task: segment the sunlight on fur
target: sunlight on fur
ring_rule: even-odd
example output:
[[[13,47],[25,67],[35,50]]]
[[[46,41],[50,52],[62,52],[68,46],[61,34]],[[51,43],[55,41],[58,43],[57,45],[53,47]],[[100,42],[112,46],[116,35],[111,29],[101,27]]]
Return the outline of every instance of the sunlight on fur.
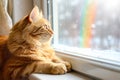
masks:
[[[26,78],[32,73],[38,73],[57,74],[63,74],[70,71],[71,70],[71,66],[69,62],[65,61],[62,60],[55,55],[55,51],[53,49],[50,44],[51,43],[51,39],[53,35],[53,32],[50,24],[47,20],[43,18],[42,12],[39,12],[39,10],[37,6],[35,6],[32,11],[28,15],[23,18],[17,23],[13,26],[9,35],[9,37],[5,36],[0,36],[0,76],[1,74],[0,79],[5,80],[20,80],[24,78]]]

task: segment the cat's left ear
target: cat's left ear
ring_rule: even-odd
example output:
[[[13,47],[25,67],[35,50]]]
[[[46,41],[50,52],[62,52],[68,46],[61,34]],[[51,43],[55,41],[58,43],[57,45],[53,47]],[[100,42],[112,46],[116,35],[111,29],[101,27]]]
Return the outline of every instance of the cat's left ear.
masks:
[[[42,12],[39,12],[39,9],[36,5],[32,10],[30,14],[29,15],[29,21],[31,22],[35,22],[42,18],[43,17]]]

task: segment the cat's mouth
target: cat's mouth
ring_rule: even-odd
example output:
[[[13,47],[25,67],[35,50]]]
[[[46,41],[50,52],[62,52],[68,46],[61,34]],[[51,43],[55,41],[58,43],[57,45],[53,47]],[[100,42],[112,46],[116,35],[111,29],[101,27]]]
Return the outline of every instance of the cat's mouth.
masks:
[[[49,34],[53,35],[54,34],[52,30],[48,30]]]
[[[47,30],[49,34],[53,34],[53,32],[51,28],[50,30],[50,26],[46,25],[43,25],[45,30]]]

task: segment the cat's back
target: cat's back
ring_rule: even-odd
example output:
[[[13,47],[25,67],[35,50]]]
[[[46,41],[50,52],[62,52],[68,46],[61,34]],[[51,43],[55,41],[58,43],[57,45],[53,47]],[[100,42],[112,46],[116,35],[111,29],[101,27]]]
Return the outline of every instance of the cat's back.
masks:
[[[2,72],[1,74],[3,65],[4,57],[4,52],[3,52],[7,42],[8,37],[6,36],[1,36],[0,34],[0,79],[2,79]]]
[[[4,36],[0,35],[0,46],[6,43],[6,42],[8,38],[8,36]]]
[[[3,50],[7,45],[8,36],[2,36],[0,35],[0,53],[4,52],[2,51],[1,50]]]
[[[8,56],[9,50],[8,52],[7,43],[8,36],[1,36],[0,34],[0,69],[1,69],[3,65],[6,60],[6,59]]]

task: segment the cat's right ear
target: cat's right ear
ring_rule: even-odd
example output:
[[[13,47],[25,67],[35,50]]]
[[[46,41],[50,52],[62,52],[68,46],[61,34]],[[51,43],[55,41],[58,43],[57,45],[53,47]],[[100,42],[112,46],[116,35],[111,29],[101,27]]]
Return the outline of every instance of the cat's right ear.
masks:
[[[39,20],[41,18],[42,18],[41,12],[39,12],[39,9],[36,5],[32,10],[29,15],[29,21],[31,22],[35,22]]]

